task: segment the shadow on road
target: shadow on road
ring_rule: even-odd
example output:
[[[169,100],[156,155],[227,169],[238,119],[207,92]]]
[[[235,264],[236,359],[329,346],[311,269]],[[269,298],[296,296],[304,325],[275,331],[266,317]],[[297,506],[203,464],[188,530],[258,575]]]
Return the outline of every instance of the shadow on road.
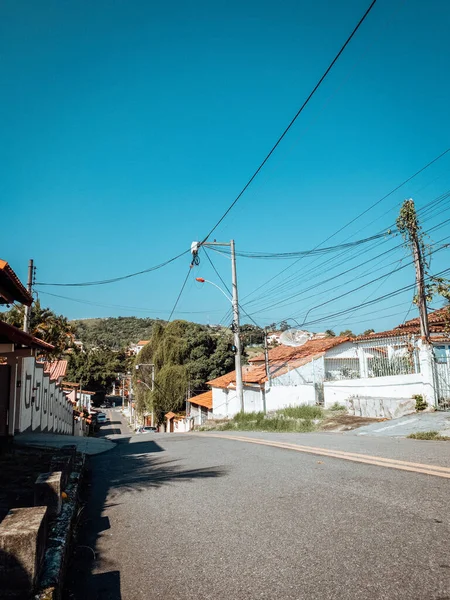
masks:
[[[126,436],[117,441],[117,446],[111,451],[90,457],[88,470],[85,480],[83,499],[84,504],[80,516],[77,539],[74,543],[73,556],[67,577],[66,589],[63,596],[64,600],[84,598],[91,600],[121,600],[120,581],[120,572],[117,568],[117,564],[103,558],[97,547],[99,535],[110,528],[109,517],[103,514],[104,510],[122,503],[119,497],[125,492],[137,493],[178,481],[188,482],[196,479],[220,477],[226,475],[226,470],[221,467],[198,469],[184,469],[178,460],[167,460],[164,456],[164,450],[156,441],[147,439],[136,441],[134,437]]]

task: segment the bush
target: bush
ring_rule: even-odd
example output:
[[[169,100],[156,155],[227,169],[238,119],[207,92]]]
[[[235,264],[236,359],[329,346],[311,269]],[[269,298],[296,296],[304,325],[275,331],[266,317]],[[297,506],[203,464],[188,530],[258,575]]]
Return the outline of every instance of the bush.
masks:
[[[344,405],[342,405],[337,402],[335,402],[330,408],[329,410],[337,412],[340,411],[346,411],[347,409],[348,408]]]
[[[413,433],[407,436],[409,439],[426,440],[431,440],[446,441],[450,440],[450,437],[446,436],[441,436],[438,431],[428,431],[426,432],[421,432]]]
[[[426,409],[428,405],[426,401],[424,399],[422,395],[418,394],[412,396],[416,403],[415,409],[416,409],[417,413]]]
[[[291,406],[277,411],[277,415],[283,415],[284,417],[296,419],[322,419],[324,415],[321,407],[317,406],[303,405],[298,406]]]

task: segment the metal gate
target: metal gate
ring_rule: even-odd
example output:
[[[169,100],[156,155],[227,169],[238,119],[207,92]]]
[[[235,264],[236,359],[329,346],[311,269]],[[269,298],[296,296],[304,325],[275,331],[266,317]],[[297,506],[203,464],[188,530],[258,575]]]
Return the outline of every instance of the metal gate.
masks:
[[[438,408],[442,410],[450,410],[450,348],[448,345],[434,346],[435,368],[435,372],[438,404]]]

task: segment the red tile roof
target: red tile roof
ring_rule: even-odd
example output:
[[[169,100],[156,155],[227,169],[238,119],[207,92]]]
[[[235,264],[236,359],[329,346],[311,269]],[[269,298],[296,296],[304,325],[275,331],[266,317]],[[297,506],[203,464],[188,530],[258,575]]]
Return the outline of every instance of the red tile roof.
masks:
[[[358,336],[356,340],[366,341],[367,340],[408,335],[420,335],[420,325],[419,318],[417,317],[399,325],[391,330]],[[429,328],[431,334],[447,334],[447,338],[450,327],[450,307],[444,307],[433,312],[428,315]]]
[[[210,390],[206,392],[191,398],[189,400],[190,403],[205,407],[208,409],[212,409],[213,404],[212,395],[212,391]]]
[[[32,297],[8,263],[0,258],[0,303],[5,304],[11,304],[15,301],[17,301],[28,306],[32,305]]]
[[[321,356],[328,350],[351,339],[346,337],[335,337],[333,338],[317,339],[311,340],[301,346],[297,347],[279,346],[269,351],[269,369],[271,378],[276,378],[292,370],[308,363],[315,358]],[[243,367],[242,377],[244,383],[250,383],[261,384],[268,380],[265,367],[264,358],[263,354],[249,360],[253,364]],[[235,385],[236,379],[235,370],[211,381],[206,382],[213,387],[226,389],[231,385]]]
[[[350,338],[344,337],[332,337],[328,338],[322,338],[310,340],[301,346],[295,347],[281,345],[274,348],[269,351],[269,362],[275,362],[298,359],[322,353],[344,342],[349,341]],[[248,360],[251,363],[262,363],[265,359],[264,354],[260,354]]]
[[[54,350],[54,346],[35,337],[19,329],[0,320],[0,343],[13,343],[19,346],[47,351],[51,351]]]
[[[148,344],[149,342],[149,340],[142,340],[137,343],[137,346],[144,346]]]
[[[65,376],[67,371],[68,361],[66,360],[59,360],[51,362],[44,362],[44,372],[50,374],[50,380],[57,380],[61,377]]]

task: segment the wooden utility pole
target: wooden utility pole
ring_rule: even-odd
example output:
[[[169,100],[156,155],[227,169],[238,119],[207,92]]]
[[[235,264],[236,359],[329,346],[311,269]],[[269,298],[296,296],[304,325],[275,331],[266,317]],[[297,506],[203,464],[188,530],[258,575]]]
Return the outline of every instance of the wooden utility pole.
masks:
[[[430,338],[427,307],[426,292],[424,278],[424,268],[423,243],[420,238],[421,230],[418,220],[413,198],[405,200],[401,208],[399,216],[397,220],[397,227],[405,240],[412,251],[415,268],[417,293],[417,304],[419,311],[420,332],[422,340],[428,343],[430,342]]]
[[[31,312],[31,306],[25,306],[23,329],[24,332],[28,333],[30,328]],[[33,270],[34,272],[33,263],[33,259],[29,260],[28,272],[27,289],[31,296],[32,293],[33,279]]]

